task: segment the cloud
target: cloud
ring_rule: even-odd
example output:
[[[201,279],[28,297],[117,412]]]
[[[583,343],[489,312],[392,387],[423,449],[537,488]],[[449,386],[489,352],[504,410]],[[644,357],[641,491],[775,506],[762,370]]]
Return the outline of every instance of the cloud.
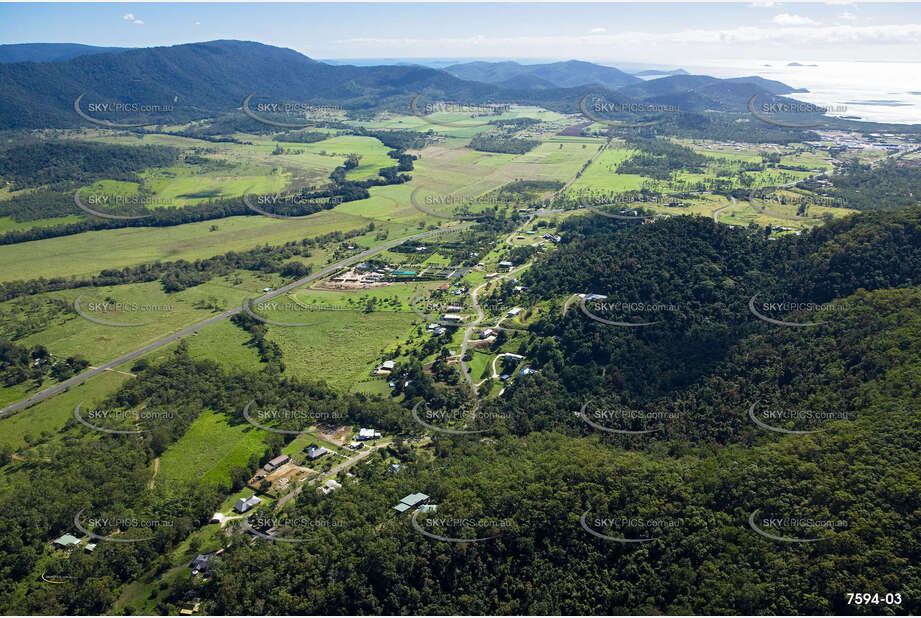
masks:
[[[838,15],[839,20],[852,21],[857,21],[857,15],[850,11],[846,11]]]
[[[432,55],[432,50],[451,50],[462,55],[468,52],[489,50],[493,55],[507,55],[541,49],[579,49],[584,56],[593,52],[610,56],[612,50],[625,51],[651,45],[742,45],[749,47],[756,45],[771,45],[782,47],[814,45],[832,48],[857,45],[921,45],[921,23],[883,25],[856,25],[852,24],[787,26],[776,24],[761,26],[744,26],[722,29],[689,29],[672,32],[650,32],[632,31],[613,34],[542,36],[513,36],[497,37],[480,35],[454,38],[358,38],[340,39],[332,42],[343,47],[384,47],[396,51],[416,50],[422,54]]]
[[[200,21],[196,21],[195,20],[194,25],[200,25],[201,23]]]
[[[145,23],[143,21],[139,19],[135,19],[132,23],[137,24],[141,24]]]
[[[772,20],[773,23],[778,25],[787,26],[819,25],[817,24],[819,23],[809,18],[803,17],[799,15],[793,15],[786,13],[782,13],[775,16]]]
[[[134,21],[135,17],[133,13],[128,13],[123,16],[123,20],[130,21]]]
[[[776,5],[775,0],[754,0],[750,6],[758,8],[770,8]]]
[[[590,30],[590,34],[602,34],[607,32],[607,28],[597,27]]]

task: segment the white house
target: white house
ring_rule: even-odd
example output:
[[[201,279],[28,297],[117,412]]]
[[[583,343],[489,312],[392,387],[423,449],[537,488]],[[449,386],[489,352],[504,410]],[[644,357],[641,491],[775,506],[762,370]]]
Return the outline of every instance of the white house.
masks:
[[[238,513],[244,513],[250,510],[254,507],[261,503],[261,499],[254,495],[247,499],[242,498],[242,497],[238,499],[234,507],[234,511]]]
[[[376,431],[372,428],[361,428],[358,436],[358,440],[366,440],[377,439],[382,437],[381,433]]]

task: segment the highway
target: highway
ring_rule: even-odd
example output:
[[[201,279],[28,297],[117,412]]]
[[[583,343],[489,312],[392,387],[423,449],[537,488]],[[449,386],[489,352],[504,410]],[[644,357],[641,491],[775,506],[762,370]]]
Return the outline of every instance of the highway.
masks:
[[[172,334],[164,337],[102,365],[94,367],[78,375],[47,388],[19,401],[12,403],[0,411],[0,419],[77,385],[99,374],[195,332],[199,329],[228,318],[242,311],[241,305]],[[453,232],[472,227],[475,222],[449,228],[429,231],[393,241],[366,250],[360,253],[330,265],[303,278],[279,288],[259,298],[255,302],[263,302],[284,294],[298,287],[324,277],[346,266],[380,252],[385,251],[405,243],[439,234]]]

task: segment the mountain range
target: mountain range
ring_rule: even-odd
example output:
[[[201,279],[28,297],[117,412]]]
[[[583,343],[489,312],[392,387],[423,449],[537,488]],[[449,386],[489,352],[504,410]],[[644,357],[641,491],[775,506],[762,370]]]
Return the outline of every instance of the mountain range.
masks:
[[[569,113],[577,113],[580,100],[587,94],[601,95],[609,103],[645,102],[676,106],[683,112],[722,111],[744,113],[749,98],[756,94],[778,96],[797,92],[785,84],[756,77],[719,79],[707,76],[678,74],[645,81],[618,69],[580,61],[527,65],[511,62],[475,62],[449,66],[444,71],[417,65],[352,66],[322,63],[293,50],[248,41],[222,40],[207,42],[137,49],[92,48],[81,55],[56,61],[0,63],[0,130],[83,126],[86,122],[74,113],[74,100],[85,92],[85,101],[120,102],[174,106],[168,117],[157,118],[157,122],[185,122],[238,111],[244,98],[254,93],[263,99],[338,106],[353,113],[369,113],[384,109],[406,112],[413,97],[424,92],[427,98],[469,103],[517,102]],[[36,46],[6,46],[0,49],[9,58],[11,47],[18,48],[20,56],[30,53],[53,55],[80,53],[79,46],[51,48]]]

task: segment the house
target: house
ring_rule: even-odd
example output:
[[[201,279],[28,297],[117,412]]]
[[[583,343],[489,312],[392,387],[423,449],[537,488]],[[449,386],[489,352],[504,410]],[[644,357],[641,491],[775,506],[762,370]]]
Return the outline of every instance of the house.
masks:
[[[585,296],[585,300],[587,301],[598,300],[603,300],[607,299],[607,295],[596,294],[592,293]]]
[[[96,549],[97,545],[96,543],[88,543],[85,547],[85,551],[91,553]]]
[[[286,463],[290,460],[290,456],[282,454],[276,457],[271,460],[262,467],[267,472],[273,471]]]
[[[380,369],[382,371],[393,371],[395,367],[395,361],[391,360],[386,360],[381,364]]]
[[[401,499],[400,503],[393,507],[398,513],[402,513],[408,510],[416,508],[424,504],[428,501],[429,497],[428,495],[421,493],[417,493],[413,494],[410,494]]]
[[[312,461],[317,459],[329,453],[330,451],[324,447],[311,446],[307,450],[306,454],[308,459]]]
[[[486,274],[484,278],[488,280],[492,279],[498,276],[498,274],[497,272],[493,272],[495,273]]]
[[[382,434],[376,431],[372,428],[361,428],[358,435],[357,440],[368,440],[381,438]]]
[[[393,463],[390,467],[392,473],[398,473],[402,468],[401,464],[397,463]]]
[[[481,340],[482,339],[486,339],[490,337],[494,337],[496,335],[496,331],[492,329],[487,329],[483,331],[482,331],[480,335]]]
[[[437,511],[437,505],[433,505],[425,504],[419,508],[420,513],[433,513]]]
[[[263,292],[271,292],[272,290],[272,288],[268,287],[264,288],[263,287]]]
[[[500,270],[508,271],[509,270],[513,267],[513,263],[509,261],[500,261],[498,265]]]
[[[329,479],[320,490],[325,494],[327,494],[337,489],[341,488],[341,484],[333,479]]]
[[[190,562],[189,566],[193,569],[192,574],[196,575],[201,572],[209,571],[212,567],[211,562],[215,555],[215,553],[210,553],[208,554],[199,554]]]
[[[238,513],[244,513],[250,510],[254,507],[261,503],[261,499],[254,495],[247,499],[240,498],[235,502],[234,510]]]
[[[358,450],[364,447],[363,443],[359,441],[353,441],[349,443],[349,448],[353,450]]]
[[[442,315],[442,320],[450,322],[458,322],[458,323],[463,321],[463,317],[461,315],[448,313]]]
[[[74,547],[80,543],[79,539],[68,533],[63,535],[52,542],[53,545],[60,549],[70,549]]]
[[[515,317],[521,313],[522,309],[518,307],[516,307],[507,312],[506,317],[510,318],[514,318]]]
[[[536,370],[533,369],[529,367],[525,368],[524,368],[518,373],[521,375],[530,375],[536,373]]]

